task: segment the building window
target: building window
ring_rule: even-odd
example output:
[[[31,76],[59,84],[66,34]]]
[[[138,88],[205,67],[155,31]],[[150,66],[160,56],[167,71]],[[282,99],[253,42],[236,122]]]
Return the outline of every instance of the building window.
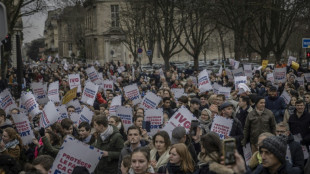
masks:
[[[68,46],[69,51],[72,51],[72,43],[69,43]]]
[[[112,27],[119,27],[119,5],[111,5],[111,15]]]

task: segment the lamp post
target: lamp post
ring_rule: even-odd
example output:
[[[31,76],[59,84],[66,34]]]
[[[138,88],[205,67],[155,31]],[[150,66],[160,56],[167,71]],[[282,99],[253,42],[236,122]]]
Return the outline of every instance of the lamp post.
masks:
[[[16,48],[17,64],[17,77],[18,89],[17,87],[18,91],[17,96],[19,99],[22,91],[23,77],[23,65],[21,53],[21,43],[20,38],[21,32],[20,30],[16,30]]]

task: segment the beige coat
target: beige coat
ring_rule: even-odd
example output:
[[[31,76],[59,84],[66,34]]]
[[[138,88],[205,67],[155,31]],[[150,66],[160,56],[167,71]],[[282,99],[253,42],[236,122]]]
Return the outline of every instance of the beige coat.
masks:
[[[168,148],[165,153],[161,155],[161,156],[157,162],[156,167],[155,165],[154,169],[156,173],[160,167],[166,165],[168,163],[169,159],[169,154],[170,148]],[[157,152],[156,148],[153,148],[150,152],[151,161],[156,161],[156,154]]]

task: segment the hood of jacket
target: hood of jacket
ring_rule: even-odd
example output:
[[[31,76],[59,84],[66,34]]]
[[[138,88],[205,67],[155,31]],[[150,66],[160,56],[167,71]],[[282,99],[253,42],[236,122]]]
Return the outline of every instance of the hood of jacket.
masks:
[[[198,158],[199,160],[199,165],[198,163],[199,168],[203,167],[204,166],[209,165],[209,170],[217,174],[234,174],[234,171],[232,169],[228,168],[224,165],[221,164],[216,161],[215,161],[208,155],[205,155],[199,154]],[[215,156],[213,157],[219,158],[219,156],[216,152],[212,152],[210,155]]]

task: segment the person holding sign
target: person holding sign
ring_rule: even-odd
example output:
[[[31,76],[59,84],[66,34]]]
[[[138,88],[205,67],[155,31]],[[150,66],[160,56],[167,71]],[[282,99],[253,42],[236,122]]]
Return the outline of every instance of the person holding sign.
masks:
[[[3,130],[3,132],[2,139],[0,143],[0,155],[8,155],[12,156],[15,160],[19,160],[21,152],[22,145],[22,141],[21,138],[17,132],[13,128],[9,127]]]
[[[124,141],[121,134],[119,132],[118,128],[113,125],[109,125],[107,117],[100,115],[93,118],[94,127],[97,133],[99,134],[93,146],[103,151],[103,154],[96,168],[94,173],[96,174],[100,174],[104,171],[105,174],[113,174],[117,173],[118,169],[118,161],[120,153],[124,145]]]
[[[95,141],[95,136],[91,134],[91,127],[89,123],[87,122],[81,122],[78,127],[79,135],[79,140],[85,143],[90,145],[94,143]]]
[[[167,132],[165,131],[160,131],[153,136],[153,143],[154,147],[151,151],[150,153],[151,155],[151,165],[155,170],[156,173],[161,166],[165,166],[168,163],[169,159],[170,144],[171,144],[170,138]]]

